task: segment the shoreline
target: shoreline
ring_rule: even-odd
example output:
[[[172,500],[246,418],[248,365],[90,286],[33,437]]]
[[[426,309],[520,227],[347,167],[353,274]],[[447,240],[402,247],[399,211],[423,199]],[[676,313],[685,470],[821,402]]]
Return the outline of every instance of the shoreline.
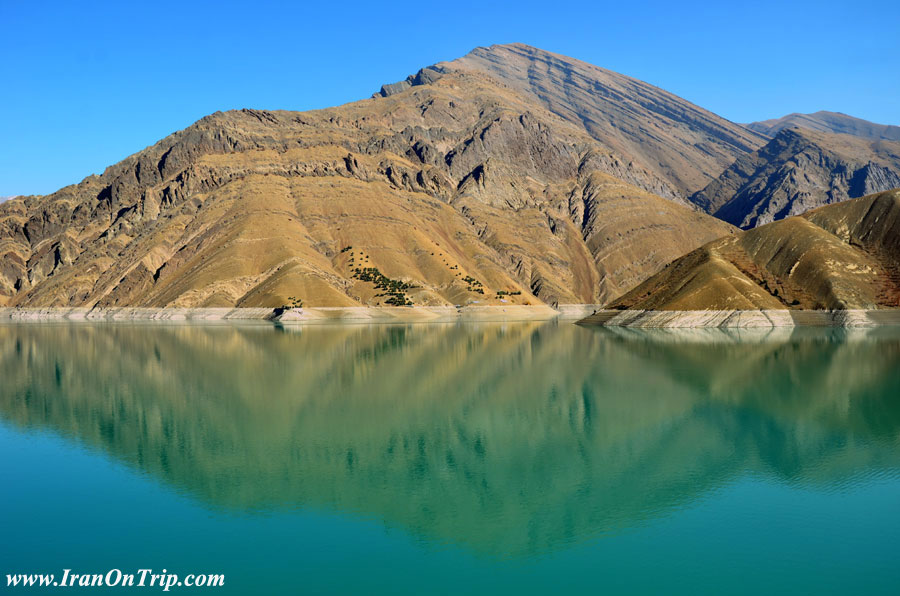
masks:
[[[157,308],[129,307],[99,308],[77,307],[56,307],[32,308],[0,307],[0,321],[28,322],[53,321],[166,321],[174,322],[265,321],[287,325],[334,323],[394,323],[480,321],[537,321],[559,319],[578,321],[597,311],[600,305],[584,304],[567,304],[554,307],[546,305],[503,305],[455,307],[445,306],[302,307],[284,310],[271,308],[190,308],[165,307]]]
[[[566,304],[555,307],[540,305],[422,306],[303,307],[284,310],[271,308],[244,308],[116,307],[112,308],[56,307],[32,308],[0,307],[0,322],[42,322],[61,321],[84,322],[123,321],[198,322],[254,321],[276,323],[281,325],[397,323],[504,322],[564,320],[578,325],[631,328],[726,328],[871,327],[900,325],[900,309],[860,310],[733,310],[681,311],[605,310],[590,304]]]
[[[853,310],[722,310],[688,311],[614,310],[599,310],[579,321],[580,325],[593,326],[644,328],[765,328],[788,327],[871,327],[900,325],[900,309]]]

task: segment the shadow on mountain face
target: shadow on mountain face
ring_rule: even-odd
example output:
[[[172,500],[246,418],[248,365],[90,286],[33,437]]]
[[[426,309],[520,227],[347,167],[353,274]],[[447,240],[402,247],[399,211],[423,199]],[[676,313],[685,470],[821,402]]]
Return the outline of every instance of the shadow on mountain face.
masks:
[[[520,556],[552,551],[583,540],[637,525],[698,501],[714,489],[748,475],[801,486],[845,487],[869,475],[900,471],[900,334],[889,331],[615,331],[554,324],[514,324],[306,327],[277,329],[269,326],[39,325],[0,325],[0,417],[18,427],[49,429],[106,454],[215,508],[252,513],[314,508],[373,517],[430,541],[460,544],[493,556]]]

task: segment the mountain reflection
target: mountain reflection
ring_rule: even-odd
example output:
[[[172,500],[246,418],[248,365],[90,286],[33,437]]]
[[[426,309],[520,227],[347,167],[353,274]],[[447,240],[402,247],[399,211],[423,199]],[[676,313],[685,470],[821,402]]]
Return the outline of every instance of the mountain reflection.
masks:
[[[894,330],[652,331],[588,329],[562,324],[513,324],[304,327],[62,324],[0,326],[0,417],[20,427],[47,428],[102,451],[217,508],[241,511],[283,511],[300,508],[321,508],[371,516],[432,541],[460,544],[489,555],[514,556],[546,552],[663,515],[743,476],[756,475],[787,483],[839,488],[871,474],[896,473],[900,466],[900,335]]]

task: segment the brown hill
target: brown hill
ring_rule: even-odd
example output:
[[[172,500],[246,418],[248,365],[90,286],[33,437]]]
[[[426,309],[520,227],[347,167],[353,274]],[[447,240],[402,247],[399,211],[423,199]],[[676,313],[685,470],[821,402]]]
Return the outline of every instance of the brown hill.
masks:
[[[781,129],[798,127],[820,132],[842,134],[846,134],[874,140],[885,140],[900,141],[900,126],[878,124],[841,113],[821,111],[810,114],[793,113],[781,118],[750,123],[746,125],[750,129],[768,137],[774,137]]]
[[[246,110],[214,114],[86,180],[45,197],[19,197],[0,205],[0,305],[273,306],[298,303],[328,306],[395,303],[443,304],[515,302],[586,303],[611,300],[689,250],[732,231],[729,225],[621,181],[650,179],[645,170],[620,158],[576,126],[549,111],[540,102],[481,73],[446,69],[429,81],[392,94],[331,109],[303,113]]]
[[[460,59],[439,64],[399,83],[382,87],[382,94],[389,94],[427,80],[445,69],[483,72],[514,89],[534,97],[553,113],[587,131],[592,137],[624,159],[639,165],[664,183],[664,187],[643,187],[663,196],[685,196],[702,188],[738,157],[754,150],[765,143],[765,138],[741,125],[730,122],[681,98],[645,82],[574,59],[521,44],[506,44],[478,48]]]
[[[900,306],[900,190],[893,190],[819,208],[798,217],[793,217],[712,242],[671,263],[662,271],[611,304],[611,308],[661,310],[834,309],[874,309]]]
[[[797,128],[782,130],[766,145],[753,153],[740,157],[714,181],[690,198],[696,205],[724,220],[745,229],[799,214],[816,207],[900,187],[900,142],[869,140],[848,135],[830,134]]]

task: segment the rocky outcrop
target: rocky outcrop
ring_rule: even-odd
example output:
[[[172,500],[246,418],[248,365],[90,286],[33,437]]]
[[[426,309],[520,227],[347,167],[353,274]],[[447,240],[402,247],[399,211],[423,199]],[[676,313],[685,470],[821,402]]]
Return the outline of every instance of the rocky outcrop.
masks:
[[[447,72],[446,68],[439,66],[431,66],[419,70],[415,75],[411,75],[405,79],[395,83],[383,85],[380,91],[373,96],[386,97],[399,93],[413,86],[430,84],[434,82]]]
[[[753,153],[740,157],[712,183],[691,197],[692,203],[724,220],[743,228],[749,228],[803,213],[810,209],[894,188],[900,187],[900,143],[888,141],[871,141],[850,136],[821,133],[797,128],[782,130],[766,145]]]

